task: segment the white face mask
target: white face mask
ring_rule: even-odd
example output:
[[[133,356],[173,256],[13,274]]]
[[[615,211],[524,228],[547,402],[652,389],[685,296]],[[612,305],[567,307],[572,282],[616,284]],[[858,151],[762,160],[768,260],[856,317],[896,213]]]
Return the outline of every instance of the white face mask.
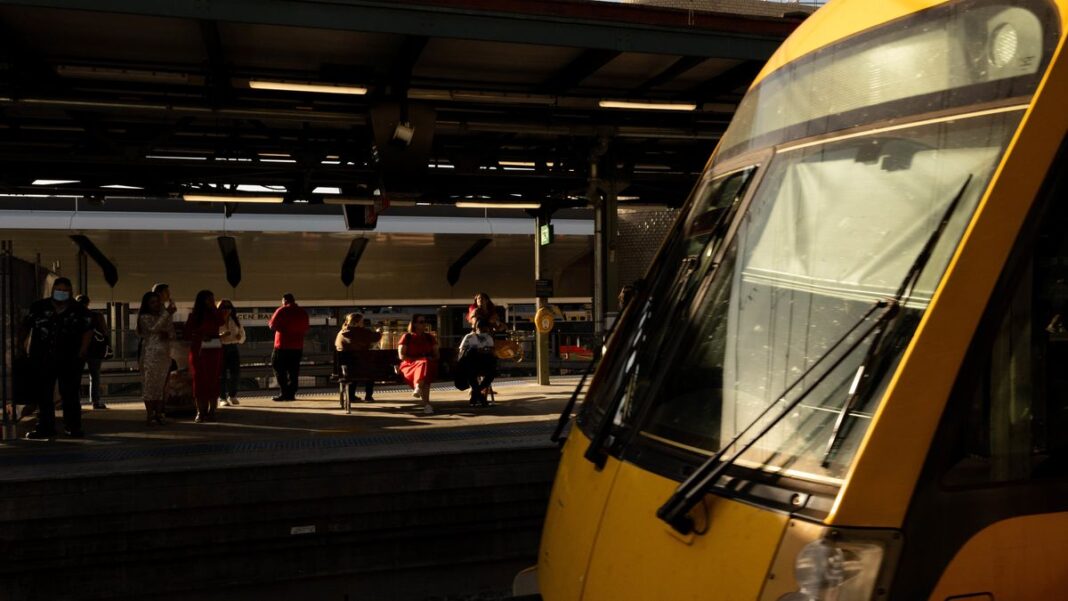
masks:
[[[53,300],[60,302],[67,302],[70,298],[70,292],[61,290],[54,290],[52,296]]]

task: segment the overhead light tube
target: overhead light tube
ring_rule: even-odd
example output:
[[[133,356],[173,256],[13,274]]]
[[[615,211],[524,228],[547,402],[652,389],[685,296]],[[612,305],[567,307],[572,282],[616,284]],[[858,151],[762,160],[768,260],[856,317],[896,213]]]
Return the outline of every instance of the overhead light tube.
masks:
[[[456,208],[492,209],[540,209],[541,203],[522,203],[500,202],[483,202],[461,201],[455,204]]]
[[[195,194],[183,194],[183,200],[189,202],[241,203],[280,204],[284,201],[284,196],[242,195]]]
[[[250,79],[248,84],[251,89],[318,93],[331,94],[366,95],[369,88],[357,86],[320,83],[306,83]]]
[[[601,108],[644,110],[679,111],[693,111],[697,108],[697,104],[689,103],[657,102],[623,101],[619,100],[602,100],[598,103]]]

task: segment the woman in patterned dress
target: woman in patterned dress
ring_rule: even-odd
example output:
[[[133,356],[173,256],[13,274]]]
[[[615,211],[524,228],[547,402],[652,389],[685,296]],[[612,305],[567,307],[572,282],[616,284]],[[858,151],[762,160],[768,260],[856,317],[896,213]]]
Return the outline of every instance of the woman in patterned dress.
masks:
[[[432,415],[434,412],[429,400],[430,386],[437,374],[439,351],[437,341],[433,334],[426,332],[427,323],[424,316],[415,315],[409,325],[407,333],[403,335],[399,342],[398,354],[401,360],[399,370],[404,378],[415,390],[415,396],[423,402],[423,415]]]
[[[147,291],[143,296],[138,314],[136,331],[141,340],[140,370],[142,375],[143,389],[143,400],[146,410],[146,421],[148,425],[164,423],[165,391],[171,364],[170,348],[175,336],[173,317],[176,308],[173,303],[164,307],[159,294]]]

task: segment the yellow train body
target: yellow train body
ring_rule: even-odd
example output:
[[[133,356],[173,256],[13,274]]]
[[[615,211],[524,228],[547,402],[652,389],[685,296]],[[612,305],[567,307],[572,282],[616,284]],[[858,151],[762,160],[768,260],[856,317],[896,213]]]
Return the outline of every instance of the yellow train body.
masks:
[[[747,179],[723,209],[729,216],[701,239],[684,219],[675,237],[699,239],[709,258],[680,249],[693,276],[681,276],[667,246],[651,277],[648,319],[669,309],[655,299],[661,278],[660,296],[683,299],[677,313],[701,333],[690,348],[670,346],[685,330],[661,337],[650,331],[627,342],[628,330],[644,328],[643,307],[630,307],[596,376],[588,405],[566,441],[549,508],[536,572],[541,597],[548,601],[597,601],[617,599],[811,601],[819,599],[1044,600],[1068,598],[1068,471],[1059,463],[1068,441],[1061,382],[1059,315],[1044,327],[1066,296],[1056,275],[1068,253],[1058,250],[1058,202],[1068,205],[1068,151],[1068,58],[1063,55],[1068,2],[943,2],[931,0],[833,0],[807,20],[781,47],[755,81],[731,129],[748,127],[754,136],[725,135],[688,209],[693,224],[701,221],[702,191],[743,172]],[[811,296],[833,296],[837,307],[876,295],[863,275],[829,282],[819,262],[789,271],[812,248],[793,238],[787,249],[766,248],[765,238],[799,236],[777,222],[815,230],[806,211],[821,202],[819,217],[832,222],[845,201],[815,200],[804,191],[821,189],[809,181],[873,168],[879,172],[863,180],[875,200],[884,179],[906,196],[910,172],[959,192],[972,209],[942,223],[951,234],[933,237],[941,271],[915,275],[908,297],[867,343],[876,348],[861,360],[834,346],[857,376],[826,396],[851,398],[870,376],[870,393],[855,409],[802,401],[753,448],[742,453],[687,512],[693,529],[675,528],[656,514],[677,489],[754,416],[748,406],[782,403],[810,387],[808,379],[777,397],[792,375],[824,359],[809,350],[799,362],[774,354],[780,309],[757,307],[773,318],[746,318],[744,309],[724,308],[725,353],[708,346],[719,330],[700,330],[704,313],[744,302],[736,291],[713,303],[720,271],[737,269],[734,287],[760,294],[770,285],[774,302],[817,307]],[[866,80],[919,89],[925,103],[911,105],[907,91],[887,90],[889,113],[847,98],[844,111],[821,113],[822,107],[776,109],[801,97],[790,86],[820,88],[822,73],[851,68],[850,59],[880,71]],[[919,80],[931,70],[923,55],[908,55],[910,40],[955,52],[959,38],[975,81],[930,90],[900,74],[912,69]],[[681,381],[688,377],[724,380],[712,417],[719,425],[703,430],[683,417],[666,420],[673,403],[706,408]],[[794,185],[792,221],[775,215],[784,201],[760,201],[763,189]],[[872,376],[882,345],[890,348],[894,319],[911,319],[879,376]],[[843,262],[838,271],[874,273],[896,257],[888,252],[866,262]],[[835,412],[858,424],[837,443],[830,429]],[[946,193],[922,201],[925,222],[937,222]],[[873,224],[851,214],[835,232],[867,232]],[[677,357],[639,376],[643,347],[651,357]],[[819,173],[820,164],[855,150],[834,174]],[[748,434],[712,463],[723,463],[755,433]],[[843,320],[810,321],[804,325],[812,331]],[[900,252],[911,259],[922,245],[914,240]],[[728,336],[761,336],[748,348]],[[994,82],[996,68],[1018,70]],[[837,568],[812,565],[826,556]],[[966,78],[947,68],[946,81]],[[764,361],[758,372],[745,361]],[[846,190],[832,181],[823,190]]]

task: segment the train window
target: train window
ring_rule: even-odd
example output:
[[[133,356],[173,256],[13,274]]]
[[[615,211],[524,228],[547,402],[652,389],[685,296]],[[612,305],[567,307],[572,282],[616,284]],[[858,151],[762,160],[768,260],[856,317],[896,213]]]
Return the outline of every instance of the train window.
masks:
[[[636,361],[637,353],[634,349],[637,341],[642,341],[645,351],[655,353],[670,330],[665,302],[693,294],[693,286],[711,267],[715,248],[722,239],[757,167],[748,167],[705,179],[695,189],[693,201],[677,234],[651,269],[647,293],[641,300],[642,304],[626,314],[597,378],[591,384],[584,411],[602,411],[619,394],[625,394],[618,417],[624,420],[637,409],[632,402],[635,391],[633,379],[635,367],[647,362]],[[579,422],[587,423],[583,415]]]
[[[1063,235],[1068,229],[1068,208],[1064,202],[1054,202],[1040,224],[1039,233],[1029,257],[1022,261],[1016,281],[992,306],[997,311],[987,343],[975,367],[976,379],[974,390],[969,396],[955,462],[946,477],[947,484],[969,484],[1013,481],[1068,474],[1068,239]]]
[[[741,432],[757,432],[805,391],[802,401],[746,452],[739,464],[821,480],[843,478],[889,380],[1022,114],[1019,110],[858,134],[777,152],[738,226],[722,265],[702,281],[698,293],[671,304],[663,343],[639,359],[637,384],[653,397],[641,434],[662,444],[710,455]],[[854,337],[845,345],[835,342],[864,323],[878,300],[894,297],[911,274],[920,252],[933,239],[934,248],[877,347],[868,351],[876,336]],[[831,432],[840,414],[844,423],[841,437]],[[944,215],[948,220],[941,236],[931,239]],[[863,400],[845,404],[857,389]]]

